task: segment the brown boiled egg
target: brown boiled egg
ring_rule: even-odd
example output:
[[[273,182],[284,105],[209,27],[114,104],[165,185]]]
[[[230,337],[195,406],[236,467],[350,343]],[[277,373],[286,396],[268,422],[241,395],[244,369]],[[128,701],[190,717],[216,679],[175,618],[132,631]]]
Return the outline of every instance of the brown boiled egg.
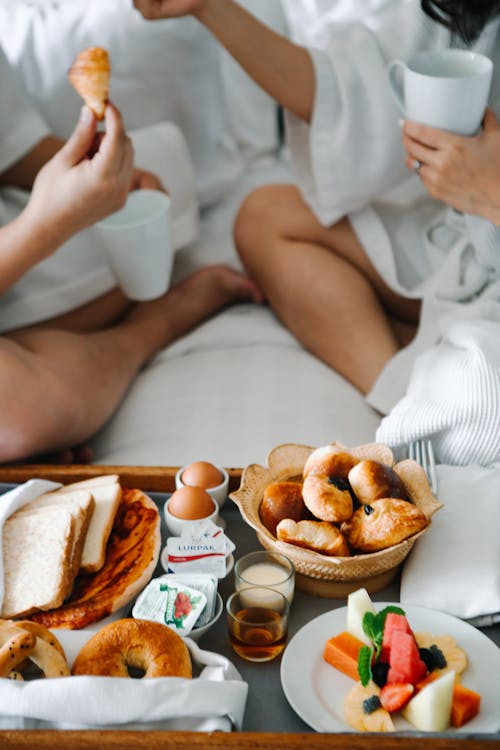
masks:
[[[183,484],[207,489],[216,487],[222,483],[224,478],[220,471],[215,466],[208,462],[204,461],[198,461],[191,464],[184,469],[181,478]]]
[[[194,486],[184,486],[173,493],[168,503],[168,510],[171,515],[184,520],[196,520],[209,517],[216,509],[216,504],[210,496],[204,489]]]

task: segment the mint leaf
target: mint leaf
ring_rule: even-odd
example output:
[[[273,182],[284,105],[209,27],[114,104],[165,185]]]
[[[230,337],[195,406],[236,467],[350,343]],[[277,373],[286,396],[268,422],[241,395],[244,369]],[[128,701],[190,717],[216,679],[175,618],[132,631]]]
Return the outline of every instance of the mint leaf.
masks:
[[[358,673],[362,686],[366,687],[372,678],[371,666],[374,650],[374,649],[367,646],[362,646],[358,655]]]
[[[362,628],[364,632],[371,641],[373,641],[378,629],[377,622],[377,616],[371,612],[367,611],[364,615],[362,621]]]

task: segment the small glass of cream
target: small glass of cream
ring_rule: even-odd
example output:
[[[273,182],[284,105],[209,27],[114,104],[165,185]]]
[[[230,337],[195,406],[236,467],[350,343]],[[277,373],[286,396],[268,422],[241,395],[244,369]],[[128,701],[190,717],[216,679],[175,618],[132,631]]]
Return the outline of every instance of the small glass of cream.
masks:
[[[236,591],[240,592],[244,589],[257,586],[270,588],[283,594],[291,605],[293,599],[295,583],[295,568],[292,562],[284,555],[266,550],[262,550],[246,554],[236,562],[234,570]]]

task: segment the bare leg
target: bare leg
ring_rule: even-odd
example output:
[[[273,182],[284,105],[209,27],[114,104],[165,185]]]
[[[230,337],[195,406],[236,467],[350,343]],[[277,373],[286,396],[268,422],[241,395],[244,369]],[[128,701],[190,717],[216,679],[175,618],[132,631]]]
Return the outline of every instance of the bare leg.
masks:
[[[227,304],[246,299],[261,301],[261,294],[252,281],[224,266],[211,266],[198,271],[157,300],[136,305],[114,326],[89,333],[44,328],[35,330],[23,329],[0,339],[0,404],[2,411],[0,426],[0,462],[13,461],[42,452],[59,450],[76,445],[87,439],[103,425],[116,409],[141,367],[160,350]]]
[[[365,393],[369,390],[384,366],[400,347],[400,341],[391,322],[393,317],[413,325],[418,319],[419,303],[399,296],[387,287],[369,260],[346,218],[329,228],[321,226],[294,186],[278,185],[259,189],[248,197],[241,209],[235,225],[235,237],[238,251],[247,270],[257,283],[282,321],[308,349]]]

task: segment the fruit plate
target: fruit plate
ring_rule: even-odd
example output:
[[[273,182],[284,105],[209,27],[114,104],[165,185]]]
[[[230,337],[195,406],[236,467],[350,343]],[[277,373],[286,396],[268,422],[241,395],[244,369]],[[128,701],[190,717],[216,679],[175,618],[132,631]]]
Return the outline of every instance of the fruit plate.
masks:
[[[286,647],[281,664],[281,684],[286,697],[293,710],[311,727],[319,732],[353,732],[343,717],[343,702],[353,684],[352,680],[328,664],[322,657],[324,645],[328,639],[346,629],[347,606],[323,614],[302,627],[294,636]],[[450,615],[418,606],[404,606],[410,625],[415,632],[428,632],[434,635],[451,635],[467,654],[468,665],[461,679],[464,686],[482,695],[480,714],[459,729],[448,729],[449,734],[461,734],[493,733],[500,730],[500,682],[497,677],[500,672],[500,649],[488,637],[472,626]],[[401,717],[395,717],[394,724],[397,732],[417,731]],[[376,609],[380,610],[389,604],[376,602]]]
[[[298,444],[282,444],[271,450],[267,459],[268,467],[252,464],[244,468],[239,489],[229,496],[237,504],[244,520],[256,531],[259,542],[267,549],[286,555],[295,564],[297,588],[317,596],[343,598],[356,589],[363,587],[370,593],[382,590],[394,579],[415,542],[430,526],[400,543],[374,553],[353,555],[349,557],[333,557],[277,540],[262,523],[259,514],[259,508],[265,488],[271,482],[289,479],[301,480],[304,463],[315,448]],[[420,465],[410,459],[395,463],[392,451],[385,445],[373,443],[347,448],[338,443],[331,443],[344,449],[359,459],[372,459],[393,467],[401,478],[411,499],[430,521],[433,514],[442,507],[431,491],[424,471]]]

